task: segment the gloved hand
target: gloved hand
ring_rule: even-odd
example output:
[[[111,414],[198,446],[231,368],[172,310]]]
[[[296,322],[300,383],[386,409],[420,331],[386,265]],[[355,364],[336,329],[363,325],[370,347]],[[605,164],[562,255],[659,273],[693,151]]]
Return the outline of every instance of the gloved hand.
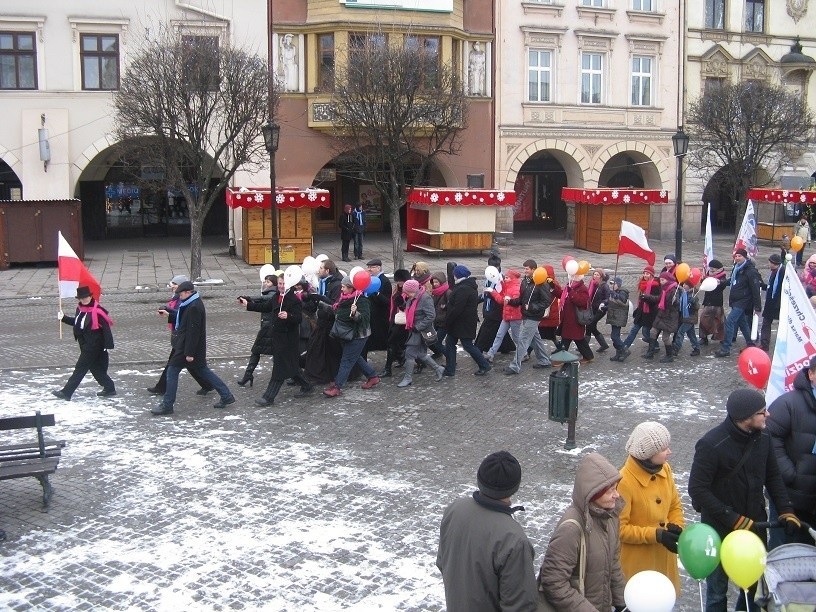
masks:
[[[740,515],[737,520],[734,524],[733,529],[736,530],[742,529],[749,530],[753,527],[754,521],[748,518]]]
[[[673,523],[668,523],[667,527],[666,525],[666,530],[673,534],[677,535],[678,537],[682,534],[683,530],[683,528]]]
[[[784,513],[779,515],[778,519],[783,526],[787,536],[795,536],[802,527],[801,521],[792,513]]]
[[[669,551],[676,554],[678,551],[678,542],[679,534],[673,533],[667,529],[659,528],[657,530],[657,542],[664,546]]]
[[[61,322],[64,317],[65,316],[63,311],[61,310],[59,310],[57,314],[57,320]]]

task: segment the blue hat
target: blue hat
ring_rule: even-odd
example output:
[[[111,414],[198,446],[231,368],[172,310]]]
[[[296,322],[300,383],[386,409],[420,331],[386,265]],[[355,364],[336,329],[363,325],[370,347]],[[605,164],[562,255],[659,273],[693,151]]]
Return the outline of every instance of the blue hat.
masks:
[[[460,264],[455,267],[453,271],[453,276],[458,279],[465,278],[469,277],[471,274],[470,270],[465,266]]]
[[[623,284],[622,278],[620,277],[616,277],[613,279],[613,283],[619,286],[622,286]]]

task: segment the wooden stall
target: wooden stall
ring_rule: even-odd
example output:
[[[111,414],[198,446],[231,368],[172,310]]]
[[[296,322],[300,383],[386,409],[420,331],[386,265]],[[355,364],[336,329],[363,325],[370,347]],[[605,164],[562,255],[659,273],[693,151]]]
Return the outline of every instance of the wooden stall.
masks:
[[[515,191],[436,187],[425,187],[412,189],[408,194],[407,225],[407,251],[417,251],[438,254],[449,251],[481,251],[490,249],[493,243],[496,225],[496,206],[513,206],[516,201]]]
[[[276,189],[275,209],[272,208],[272,201],[269,188],[227,189],[226,198],[227,205],[232,208],[243,207],[242,224],[243,245],[242,256],[248,264],[255,265],[271,263],[272,221],[271,214],[278,214],[279,257],[282,264],[292,264],[302,261],[305,257],[313,254],[313,238],[312,213],[314,208],[330,206],[330,195],[327,190],[315,189]]]
[[[564,187],[562,191],[562,200],[575,203],[575,224],[574,247],[597,253],[617,253],[621,223],[624,219],[639,226],[648,233],[650,221],[650,207],[654,204],[665,204],[668,200],[667,192],[663,190],[631,189],[578,189]]]
[[[785,234],[790,238],[794,235],[794,227],[801,211],[805,207],[816,204],[816,191],[798,191],[775,189],[751,189],[746,193],[746,198],[755,204],[755,211],[757,239],[778,243]]]
[[[76,198],[66,200],[14,200],[0,201],[0,269],[6,269],[13,263],[57,262],[58,257],[58,231],[60,231],[81,260],[84,256],[84,248],[82,228],[81,201]]]

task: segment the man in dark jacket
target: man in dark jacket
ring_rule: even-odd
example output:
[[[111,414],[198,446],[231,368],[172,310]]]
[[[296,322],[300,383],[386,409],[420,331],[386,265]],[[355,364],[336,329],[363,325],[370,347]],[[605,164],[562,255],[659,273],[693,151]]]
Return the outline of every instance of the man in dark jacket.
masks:
[[[456,369],[456,347],[460,340],[464,349],[473,359],[480,368],[473,375],[481,376],[490,371],[491,365],[473,343],[476,333],[478,321],[478,287],[468,268],[463,265],[456,265],[453,271],[454,283],[448,302],[445,376],[454,376]]]
[[[338,224],[341,234],[341,249],[342,261],[346,262],[350,262],[349,253],[349,246],[354,237],[355,223],[351,205],[345,205],[343,211],[340,216]]]
[[[74,317],[67,316],[60,310],[56,316],[63,323],[73,327],[73,335],[80,348],[80,354],[72,374],[62,389],[51,392],[58,399],[69,400],[89,370],[95,380],[103,387],[96,396],[104,397],[116,395],[115,385],[108,373],[109,359],[108,350],[114,347],[111,329],[112,321],[108,315],[108,311],[96,302],[87,286],[77,287],[76,297],[79,303]]]
[[[511,496],[518,490],[521,479],[521,469],[517,460],[508,451],[499,451],[483,459],[477,473],[478,492],[454,502],[446,508],[441,522],[439,547],[436,565],[442,573],[448,612],[496,611],[533,612],[537,609],[538,595],[533,569],[534,550],[523,529],[512,516],[516,511],[523,510],[522,506],[511,507]]]
[[[382,269],[382,259],[376,258],[367,261],[367,267],[372,278],[377,277],[381,283],[378,291],[367,295],[370,301],[371,309],[371,333],[363,353],[365,359],[369,351],[382,351],[387,349],[388,343],[390,304],[392,289],[391,283]]]
[[[316,316],[316,326],[311,335],[307,346],[305,364],[305,375],[310,383],[325,383],[332,380],[339,367],[342,350],[342,346],[338,340],[330,336],[330,331],[334,321],[334,315],[331,309],[318,308],[318,302],[333,304],[338,301],[341,291],[341,276],[334,261],[328,259],[321,261],[318,273],[317,294],[310,294],[304,301],[304,311]]]
[[[766,291],[765,303],[762,314],[762,323],[760,331],[760,346],[764,351],[769,352],[770,348],[771,332],[772,322],[779,319],[782,293],[782,287],[785,270],[782,266],[782,260],[779,254],[772,254],[769,258],[770,275],[767,284],[763,283],[760,288]]]
[[[182,369],[195,370],[198,377],[210,383],[220,395],[220,400],[213,407],[221,409],[235,402],[235,398],[222,380],[206,364],[206,312],[202,301],[192,282],[186,281],[179,284],[176,294],[179,300],[175,310],[161,309],[168,316],[168,323],[173,324],[173,330],[171,343],[173,351],[167,366],[167,387],[162,403],[150,411],[154,416],[172,414],[177,393],[179,376]]]
[[[520,294],[519,298],[509,299],[509,304],[520,307],[522,316],[515,356],[513,362],[504,369],[506,375],[514,375],[520,372],[522,360],[525,356],[531,344],[533,345],[537,361],[532,367],[537,369],[548,368],[552,365],[543,340],[538,332],[538,325],[552,302],[553,298],[547,283],[536,285],[533,280],[533,274],[537,267],[537,263],[531,259],[524,262],[524,276],[521,283]]]
[[[802,525],[794,514],[773,450],[770,437],[765,430],[767,413],[764,396],[754,389],[737,389],[729,395],[726,406],[728,416],[722,423],[708,432],[697,442],[689,478],[688,490],[694,509],[701,513],[701,521],[713,527],[723,539],[731,531],[742,529],[753,530],[765,543],[767,530],[756,528],[755,523],[767,520],[764,487],[780,512],[779,519],[789,530],[798,530]],[[706,610],[713,611],[726,610],[728,578],[720,565],[707,579]],[[749,600],[753,600],[755,586],[748,590]],[[747,609],[740,606],[738,601],[737,609]]]
[[[802,370],[796,376],[792,390],[781,395],[770,405],[767,429],[770,435],[777,463],[789,497],[796,514],[800,519],[816,527],[816,455],[814,451],[816,440],[816,399],[814,399],[814,387],[816,387],[816,359],[811,358],[811,363],[808,369]],[[813,540],[805,530],[785,534],[785,543],[797,542],[812,544]]]
[[[762,279],[753,262],[749,259],[745,249],[739,248],[734,253],[734,266],[730,280],[729,304],[730,310],[725,322],[725,335],[720,348],[715,354],[716,357],[725,357],[730,355],[731,344],[733,343],[737,328],[741,331],[748,346],[756,346],[750,337],[751,324],[750,319],[753,313],[761,314],[762,308],[760,287]]]

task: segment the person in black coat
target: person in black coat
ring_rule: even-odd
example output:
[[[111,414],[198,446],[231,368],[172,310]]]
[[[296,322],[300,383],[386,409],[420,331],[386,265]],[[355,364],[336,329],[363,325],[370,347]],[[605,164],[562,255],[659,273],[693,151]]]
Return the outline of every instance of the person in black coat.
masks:
[[[325,309],[318,309],[318,301],[333,304],[338,301],[341,290],[341,278],[336,265],[332,260],[327,259],[321,262],[318,272],[318,278],[317,293],[304,295],[304,309],[308,312],[314,314],[316,324],[307,344],[305,375],[311,384],[320,384],[330,382],[339,366],[342,350],[340,343],[329,335],[334,319],[333,313]]]
[[[448,302],[445,376],[454,376],[456,369],[456,351],[457,343],[461,341],[462,346],[477,364],[479,368],[475,375],[481,376],[490,371],[491,365],[478,349],[473,344],[478,323],[478,315],[477,311],[479,300],[477,283],[470,273],[469,269],[463,265],[456,265],[453,271],[454,283]]]
[[[167,388],[161,403],[150,411],[155,416],[172,414],[178,388],[178,379],[182,369],[195,370],[197,375],[211,384],[220,395],[220,400],[213,406],[221,409],[235,402],[235,398],[222,380],[206,364],[206,312],[202,301],[192,282],[186,281],[179,284],[177,290],[178,304],[175,310],[162,309],[173,326],[172,346],[173,350],[167,369]]]
[[[274,345],[273,323],[275,322],[275,314],[259,307],[246,309],[261,313],[260,329],[257,334],[251,350],[251,355],[243,376],[236,382],[241,387],[248,383],[252,387],[254,383],[254,371],[258,364],[262,355],[273,355]],[[264,278],[261,298],[250,298],[243,296],[238,299],[253,304],[272,300],[278,297],[278,285],[279,277],[274,275],[268,275]]]
[[[405,322],[397,323],[397,316],[405,317],[406,298],[402,291],[403,283],[410,279],[410,272],[405,269],[396,269],[393,276],[394,280],[389,298],[388,331],[386,361],[384,369],[377,375],[381,378],[392,377],[392,366],[402,367],[405,360],[404,356],[408,335]]]
[[[715,357],[725,357],[730,355],[731,346],[736,337],[737,328],[741,331],[746,341],[746,346],[755,346],[750,337],[751,325],[751,317],[753,313],[761,314],[762,308],[760,287],[761,283],[761,277],[754,264],[748,257],[747,250],[740,248],[734,252],[734,266],[730,280],[729,304],[730,310],[725,322],[725,336],[719,350],[715,353]]]
[[[767,521],[764,489],[780,511],[779,518],[787,529],[796,530],[801,529],[801,523],[794,514],[772,446],[770,435],[765,431],[767,412],[764,396],[755,389],[742,389],[733,390],[726,403],[727,417],[723,422],[705,434],[697,443],[689,477],[688,490],[694,509],[701,513],[701,521],[711,526],[723,538],[732,531],[746,529],[753,531],[765,542],[767,530],[758,528],[754,523]],[[728,578],[720,565],[707,579],[706,610],[726,610]],[[755,585],[748,592],[749,601],[753,600]],[[736,609],[746,609],[743,603],[738,602]]]
[[[107,310],[97,303],[93,298],[89,287],[83,286],[77,289],[76,297],[79,302],[74,317],[67,316],[60,310],[57,315],[60,322],[73,327],[73,335],[80,348],[80,354],[72,374],[62,389],[51,392],[58,399],[69,400],[89,370],[97,382],[103,387],[97,396],[104,397],[116,395],[115,384],[108,374],[109,358],[108,351],[114,347],[111,329],[112,322]]]
[[[346,262],[350,262],[349,253],[349,245],[354,238],[355,230],[355,222],[351,205],[345,205],[343,211],[340,216],[338,224],[341,232],[341,249],[342,261]]]
[[[377,292],[370,294],[366,294],[370,301],[371,311],[370,322],[371,334],[362,355],[366,359],[368,351],[382,351],[388,349],[389,315],[391,302],[392,286],[390,281],[382,269],[382,261],[378,258],[368,260],[367,265],[371,278],[378,277],[381,284]]]
[[[767,429],[770,435],[779,469],[796,515],[802,520],[816,527],[816,454],[812,451],[816,445],[816,401],[813,394],[813,389],[816,384],[816,359],[813,359],[808,369],[801,370],[795,377],[792,390],[781,395],[770,405]],[[799,531],[795,533],[786,534],[785,543],[797,542],[811,544],[813,540],[806,531]]]
[[[300,387],[300,392],[295,395],[300,398],[312,391],[312,386],[303,377],[299,365],[299,330],[302,317],[302,303],[292,290],[286,290],[283,277],[278,277],[277,282],[277,290],[273,298],[266,300],[250,301],[245,298],[239,298],[240,303],[249,311],[259,312],[269,316],[269,335],[273,361],[273,367],[270,381],[264,394],[255,403],[260,406],[272,405],[284,382],[291,377]]]
[[[762,283],[761,287],[766,293],[765,303],[762,314],[762,322],[760,332],[760,346],[764,351],[769,352],[770,348],[771,332],[772,322],[779,319],[782,294],[782,285],[785,272],[780,255],[776,254],[772,254],[769,258],[770,275],[767,284]]]

